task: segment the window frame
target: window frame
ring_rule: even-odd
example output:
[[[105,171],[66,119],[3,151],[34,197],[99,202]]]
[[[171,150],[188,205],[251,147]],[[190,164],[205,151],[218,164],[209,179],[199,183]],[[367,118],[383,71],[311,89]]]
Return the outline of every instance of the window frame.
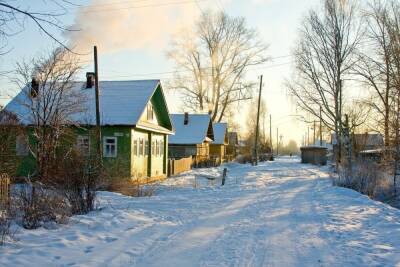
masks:
[[[116,158],[118,155],[118,138],[114,136],[104,136],[103,141],[103,157],[106,158]],[[111,140],[109,139],[114,140],[114,147],[115,145],[114,155],[110,155],[106,154],[107,148],[107,140]]]
[[[76,146],[77,148],[82,154],[83,155],[87,156],[90,155],[90,136],[88,135],[78,135],[76,141]],[[81,140],[84,140],[82,139],[87,139],[87,150],[85,149],[81,149],[83,148]]]

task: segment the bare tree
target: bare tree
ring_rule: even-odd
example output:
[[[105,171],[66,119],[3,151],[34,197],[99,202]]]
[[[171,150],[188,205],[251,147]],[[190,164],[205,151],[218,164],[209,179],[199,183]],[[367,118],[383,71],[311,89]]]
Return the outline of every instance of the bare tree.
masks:
[[[27,120],[21,122],[32,127],[32,134],[35,141],[30,149],[36,161],[37,165],[38,175],[44,179],[48,178],[50,173],[57,161],[56,152],[62,139],[69,130],[70,126],[75,124],[72,119],[73,115],[85,111],[83,103],[85,99],[82,93],[78,90],[74,90],[74,78],[80,68],[75,57],[62,47],[54,50],[50,55],[29,61],[17,64],[17,71],[18,77],[15,81],[22,89],[23,97],[18,99],[19,103],[26,111],[29,114]]]
[[[171,87],[182,91],[186,108],[196,111],[203,111],[210,112],[213,121],[221,121],[232,104],[251,98],[253,84],[244,82],[244,77],[249,67],[261,64],[267,61],[266,52],[267,47],[260,39],[256,30],[247,27],[245,19],[240,17],[236,18],[229,16],[224,12],[218,13],[208,12],[203,14],[197,22],[193,37],[183,34],[173,43],[167,56],[175,61],[177,71]]]
[[[391,43],[389,31],[387,26],[388,20],[388,12],[389,2],[380,0],[374,0],[368,7],[365,13],[367,29],[362,50],[359,54],[357,63],[355,65],[354,70],[356,74],[362,77],[362,82],[373,90],[375,96],[365,102],[378,114],[378,128],[375,130],[384,130],[385,147],[389,147],[390,143],[390,120],[391,110],[393,103],[392,92],[393,88],[393,84],[391,80],[391,66],[392,62],[391,53]]]
[[[393,125],[395,138],[395,150],[396,150],[394,166],[394,190],[397,195],[397,182],[399,178],[400,174],[400,117],[400,4],[396,1],[391,1],[389,5],[389,9],[387,15],[387,26],[390,38],[391,63],[391,73],[394,90],[393,96],[395,100],[394,108],[392,108],[394,116],[394,121]]]
[[[61,46],[68,50],[69,50],[66,44],[55,35],[55,31],[72,31],[74,30],[67,27],[58,19],[68,13],[67,6],[77,6],[72,1],[66,0],[57,0],[43,1],[48,5],[59,9],[56,11],[33,11],[26,3],[26,6],[22,6],[16,2],[11,0],[0,0],[0,38],[1,42],[0,49],[0,55],[7,53],[5,49],[7,45],[7,38],[18,33],[23,30],[26,19],[34,24],[47,36]]]
[[[321,12],[312,9],[305,18],[300,30],[300,37],[299,42],[294,54],[296,63],[295,74],[295,79],[288,83],[288,87],[300,109],[308,113],[317,118],[321,118],[323,122],[328,128],[336,133],[338,141],[338,151],[337,160],[340,161],[341,155],[341,144],[344,98],[343,90],[345,87],[344,80],[349,79],[350,72],[354,65],[355,61],[355,53],[361,38],[361,28],[356,16],[356,6],[353,1],[327,0],[322,0],[323,8]],[[320,106],[322,109],[322,116],[320,116]]]

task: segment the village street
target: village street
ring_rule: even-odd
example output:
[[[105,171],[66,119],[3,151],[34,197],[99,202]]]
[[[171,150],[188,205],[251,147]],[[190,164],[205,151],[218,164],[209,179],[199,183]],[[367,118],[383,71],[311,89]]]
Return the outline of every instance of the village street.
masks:
[[[106,192],[100,193],[101,209],[87,215],[74,217],[67,226],[58,226],[54,229],[20,230],[18,242],[0,249],[0,266],[400,266],[400,211],[370,199],[356,192],[332,186],[327,169],[298,163],[299,159],[283,158],[273,162],[263,163],[256,167],[248,165],[228,164],[228,178],[225,187],[219,186],[220,181],[216,181],[214,187],[200,175],[217,176],[222,170],[218,168],[195,170],[164,182],[152,197],[132,198]]]

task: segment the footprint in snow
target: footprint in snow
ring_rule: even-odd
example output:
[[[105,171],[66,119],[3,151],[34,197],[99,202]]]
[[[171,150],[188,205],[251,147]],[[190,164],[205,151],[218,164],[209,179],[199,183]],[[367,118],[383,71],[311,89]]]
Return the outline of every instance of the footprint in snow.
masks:
[[[86,247],[86,248],[84,252],[87,254],[92,252],[94,247],[93,246],[90,246]]]

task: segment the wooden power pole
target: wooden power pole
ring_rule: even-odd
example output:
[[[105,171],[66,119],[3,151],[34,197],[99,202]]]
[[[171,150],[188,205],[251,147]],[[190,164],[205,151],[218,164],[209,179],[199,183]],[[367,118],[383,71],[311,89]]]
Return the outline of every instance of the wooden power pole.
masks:
[[[97,154],[99,158],[99,161],[102,162],[102,147],[101,128],[100,111],[99,90],[98,68],[98,66],[97,46],[94,46],[94,62],[95,82],[95,99],[96,105],[95,110],[96,108],[96,127],[97,147]]]
[[[313,146],[314,146],[316,142],[315,143],[316,139],[316,122],[314,119],[313,132]]]
[[[278,157],[279,155],[279,130],[280,129],[276,128],[276,134],[277,148],[276,156]]]
[[[322,143],[322,108],[320,105],[320,119],[319,128],[320,142],[320,146],[324,145]]]
[[[254,164],[257,165],[258,165],[258,146],[259,132],[259,128],[260,110],[262,93],[262,89],[263,75],[262,76],[261,74],[260,79],[259,97],[258,102],[257,118],[256,125],[256,132],[254,148],[254,158],[255,156]]]
[[[272,116],[270,113],[270,145],[271,153],[271,157],[273,157],[273,151],[272,136]]]

